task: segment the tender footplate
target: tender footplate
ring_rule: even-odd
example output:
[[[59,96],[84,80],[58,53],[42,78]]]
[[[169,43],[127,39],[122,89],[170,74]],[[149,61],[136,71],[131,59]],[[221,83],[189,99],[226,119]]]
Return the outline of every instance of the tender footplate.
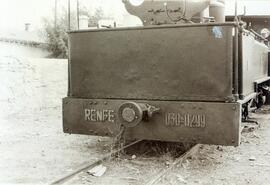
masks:
[[[126,139],[137,139],[156,140],[169,141],[190,142],[206,144],[228,145],[237,146],[240,144],[240,103],[224,103],[202,102],[159,101],[152,101],[136,100],[132,101],[124,100],[81,99],[73,98],[65,98],[63,101],[63,124],[64,132],[74,134],[80,134],[106,136],[114,136],[118,135],[121,126],[126,127],[125,132]]]

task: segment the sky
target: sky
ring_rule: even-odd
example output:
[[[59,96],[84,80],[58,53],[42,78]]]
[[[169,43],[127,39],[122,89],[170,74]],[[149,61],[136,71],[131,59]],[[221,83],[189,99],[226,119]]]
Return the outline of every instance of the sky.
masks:
[[[41,17],[48,17],[53,15],[54,4],[55,0],[0,0],[0,31],[6,30],[18,29],[16,30],[24,29],[24,25],[26,22],[30,22],[33,28],[37,28],[41,27]],[[93,11],[96,7],[101,7],[107,15],[120,21],[123,21],[123,17],[127,17],[127,13],[121,0],[80,0],[80,2],[88,7]],[[238,0],[239,4],[238,9],[240,15],[243,11],[245,4],[247,11],[247,15],[270,15],[270,0]],[[226,0],[226,14],[234,14],[234,0]],[[67,5],[68,0],[58,0],[59,7],[62,6]],[[71,0],[71,5],[74,10],[76,7],[76,0]]]

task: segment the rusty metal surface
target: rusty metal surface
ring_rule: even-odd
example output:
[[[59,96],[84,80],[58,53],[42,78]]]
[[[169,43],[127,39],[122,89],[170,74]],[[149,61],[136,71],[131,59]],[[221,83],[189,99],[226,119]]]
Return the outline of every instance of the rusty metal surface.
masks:
[[[129,139],[139,139],[158,140],[169,141],[192,142],[207,144],[232,145],[236,146],[240,144],[240,122],[241,118],[240,111],[240,103],[221,103],[199,102],[156,101],[142,101],[137,100],[133,102],[148,104],[160,108],[159,113],[154,115],[147,121],[143,121],[135,127],[126,129],[126,137]],[[124,100],[87,99],[64,98],[63,103],[63,127],[65,133],[82,134],[108,136],[114,136],[118,134],[120,129],[120,121],[118,112],[121,105],[128,101]]]
[[[254,37],[246,32],[244,32],[242,38],[242,42],[241,40],[243,49],[242,50],[242,60],[243,69],[242,67],[243,73],[242,71],[243,78],[242,76],[243,82],[243,95],[246,96],[254,92],[254,84],[256,80],[264,79],[268,77],[268,54],[269,50],[267,46],[263,43],[261,43],[255,40]]]
[[[232,96],[232,28],[232,24],[226,24],[222,25],[200,25],[167,27],[165,26],[148,29],[143,28],[93,31],[75,32],[70,33],[70,62],[71,60],[70,71],[71,76],[70,83],[70,93],[73,97],[86,98],[127,99],[175,100],[220,101],[224,101]]]

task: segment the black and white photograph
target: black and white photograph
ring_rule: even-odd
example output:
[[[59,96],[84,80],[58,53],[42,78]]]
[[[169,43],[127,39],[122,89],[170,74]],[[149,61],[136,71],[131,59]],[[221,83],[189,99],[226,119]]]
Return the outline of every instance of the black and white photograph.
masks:
[[[270,185],[270,0],[0,0],[0,185]]]

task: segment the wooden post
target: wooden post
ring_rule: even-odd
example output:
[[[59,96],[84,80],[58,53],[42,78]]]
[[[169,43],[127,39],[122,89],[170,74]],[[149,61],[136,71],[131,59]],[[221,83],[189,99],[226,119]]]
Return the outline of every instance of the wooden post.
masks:
[[[71,20],[70,7],[70,0],[68,0],[68,31],[70,31],[71,27]]]
[[[57,0],[55,0],[55,11],[54,9],[55,13],[54,11],[55,15],[54,20],[55,22],[54,23],[55,25],[54,26],[56,30],[57,24],[57,4],[58,4]]]
[[[79,0],[77,0],[77,19],[78,31],[80,29],[79,18],[80,14],[79,5]]]

